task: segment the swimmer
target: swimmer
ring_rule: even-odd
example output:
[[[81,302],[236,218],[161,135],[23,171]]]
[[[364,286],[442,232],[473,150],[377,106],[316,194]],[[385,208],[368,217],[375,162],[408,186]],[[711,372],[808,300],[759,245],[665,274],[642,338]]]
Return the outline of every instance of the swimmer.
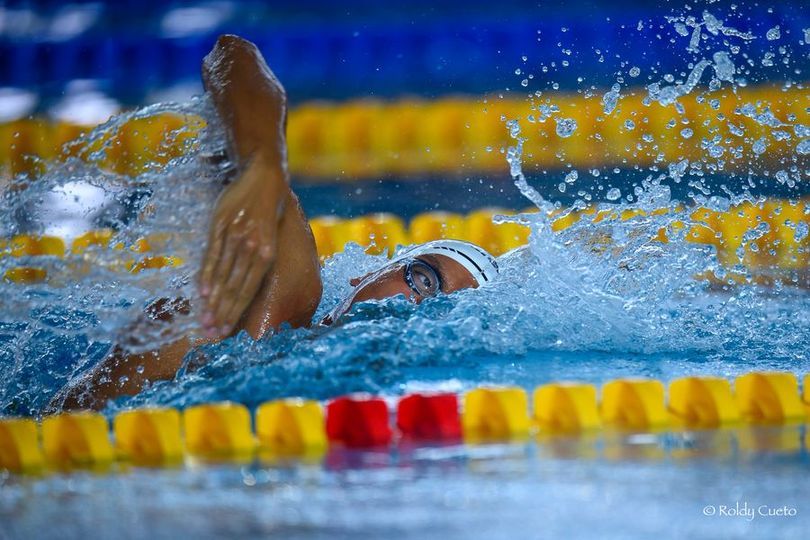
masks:
[[[255,340],[286,323],[294,328],[309,325],[322,297],[321,269],[313,235],[288,178],[286,136],[286,92],[253,44],[236,36],[221,36],[202,64],[202,79],[226,128],[228,158],[238,165],[233,181],[224,188],[214,208],[207,245],[199,277],[199,291],[204,304],[200,318],[203,335],[189,336],[144,354],[127,354],[118,346],[95,368],[61,390],[51,402],[48,410],[99,409],[116,397],[138,394],[147,383],[174,377],[188,351],[197,346],[218,341],[245,330]],[[373,273],[350,280],[354,291],[319,323],[333,325],[357,303],[402,295],[417,303],[428,297],[483,285],[493,279],[498,271],[496,260],[483,249],[471,243],[453,240],[439,240],[410,248]],[[148,308],[139,324],[170,324],[175,314],[190,312],[187,300],[160,300]]]

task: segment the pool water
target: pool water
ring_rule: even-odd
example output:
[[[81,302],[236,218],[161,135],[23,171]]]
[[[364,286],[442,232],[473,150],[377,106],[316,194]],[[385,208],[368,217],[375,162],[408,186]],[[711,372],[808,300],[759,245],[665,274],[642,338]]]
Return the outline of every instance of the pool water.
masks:
[[[331,450],[321,464],[284,463],[224,464],[192,464],[177,470],[125,470],[113,474],[81,472],[42,479],[1,477],[0,515],[8,538],[178,538],[263,537],[276,534],[291,538],[405,537],[410,538],[593,538],[659,537],[664,538],[803,538],[809,523],[805,504],[810,494],[805,478],[809,465],[806,427],[790,426],[651,435],[605,434],[593,437],[539,439],[524,443],[472,446],[397,447],[389,453]]]
[[[361,304],[332,328],[283,329],[256,343],[244,334],[195,350],[173,380],[155,383],[139,395],[108,403],[106,415],[141,406],[173,406],[231,400],[253,407],[269,399],[292,396],[324,400],[350,392],[371,392],[391,399],[415,390],[462,391],[485,384],[517,385],[529,390],[544,382],[570,380],[600,384],[617,377],[652,377],[665,382],[684,375],[734,376],[756,370],[784,370],[800,375],[810,372],[810,297],[807,290],[780,282],[763,287],[749,268],[723,266],[714,247],[686,239],[695,205],[721,212],[741,203],[762,203],[761,194],[798,200],[807,195],[802,167],[810,144],[803,118],[783,114],[777,119],[766,103],[750,109],[753,124],[771,127],[788,157],[774,165],[756,159],[763,144],[751,138],[705,140],[703,160],[611,170],[609,180],[596,168],[573,175],[563,160],[553,182],[523,174],[523,149],[545,119],[562,139],[578,128],[555,113],[551,97],[528,97],[541,119],[503,119],[512,144],[502,150],[512,182],[462,181],[446,191],[403,182],[354,188],[302,187],[305,208],[344,215],[400,208],[406,217],[422,209],[466,210],[498,203],[517,210],[533,206],[536,212],[510,217],[532,229],[528,245],[498,259],[502,272],[492,285],[429,299],[417,307],[400,298]],[[319,463],[189,463],[177,469],[124,469],[30,478],[0,472],[0,537],[216,538],[221,536],[482,538],[655,536],[673,538],[804,537],[810,521],[806,425],[690,432],[613,433],[571,438],[536,438],[504,444],[413,447],[398,445],[387,451],[361,452],[332,449]],[[59,388],[99,362],[114,341],[134,351],[152,348],[199,328],[194,316],[182,317],[169,331],[132,330],[131,323],[152,298],[183,296],[198,305],[195,281],[210,210],[229,167],[209,158],[223,151],[223,133],[206,97],[179,104],[160,104],[117,116],[78,140],[79,156],[43,165],[35,183],[21,177],[0,198],[0,229],[5,237],[27,232],[40,233],[48,226],[48,201],[94,196],[82,217],[88,228],[113,227],[116,241],[131,246],[143,235],[162,239],[152,253],[182,258],[184,265],[136,274],[121,271],[121,251],[97,249],[86,255],[38,259],[49,270],[47,284],[0,283],[0,414],[36,416]],[[679,19],[685,37],[696,34],[710,59],[684,63],[683,74],[640,90],[651,105],[678,108],[677,99],[712,99],[717,89],[744,87],[743,67],[729,68],[728,39],[738,50],[751,40],[706,14],[702,21]],[[188,141],[180,157],[163,156],[132,177],[116,169],[113,139],[124,124],[168,114],[206,127],[173,134]],[[353,244],[323,264],[324,296],[316,321],[350,292],[349,279],[379,267],[387,259]],[[562,231],[554,231],[548,214],[589,205],[634,215],[628,219],[599,219],[591,213]],[[768,230],[760,224],[740,234],[739,255],[751,253]],[[751,155],[743,173],[725,174],[725,152]],[[791,223],[793,242],[806,249],[807,223]],[[782,177],[798,179],[761,192],[754,187]],[[608,116],[620,97],[601,96]],[[0,269],[29,261],[4,257]],[[329,208],[336,194],[347,198]]]

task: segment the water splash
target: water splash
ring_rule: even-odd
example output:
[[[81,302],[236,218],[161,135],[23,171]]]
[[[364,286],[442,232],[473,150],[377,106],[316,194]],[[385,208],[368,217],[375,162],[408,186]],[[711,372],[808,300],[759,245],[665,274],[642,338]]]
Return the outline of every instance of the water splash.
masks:
[[[496,356],[508,364],[531,351],[556,351],[576,354],[655,355],[700,358],[721,366],[780,358],[807,363],[810,314],[806,292],[777,282],[763,288],[745,266],[721,261],[712,244],[687,241],[691,227],[707,227],[691,214],[695,204],[712,211],[728,211],[734,204],[759,202],[747,189],[758,173],[786,185],[803,180],[797,163],[790,158],[772,175],[755,158],[778,143],[791,146],[793,156],[810,154],[808,126],[759,102],[724,105],[744,83],[740,48],[757,36],[730,27],[717,16],[704,11],[702,18],[676,17],[671,22],[691,57],[680,74],[648,85],[645,106],[667,106],[673,111],[672,131],[680,141],[700,137],[701,158],[665,160],[654,147],[663,138],[640,117],[620,123],[639,140],[629,145],[635,156],[649,147],[655,158],[646,168],[629,161],[627,165],[645,173],[640,186],[614,187],[623,173],[592,169],[582,179],[576,170],[547,174],[557,186],[577,192],[569,210],[541,195],[523,169],[524,144],[537,133],[522,131],[520,118],[505,119],[512,144],[504,153],[515,185],[538,212],[499,217],[497,221],[523,223],[532,230],[528,246],[501,257],[502,276],[491,286],[427,300],[417,307],[400,298],[358,305],[336,328],[284,329],[256,343],[244,334],[191,352],[175,380],[157,383],[136,397],[119,400],[107,412],[140,404],[182,405],[227,398],[253,405],[274,397],[296,395],[323,398],[354,390],[394,393],[402,390],[409,369],[467,366],[479,381],[487,374],[475,370],[477,358]],[[81,159],[51,164],[35,184],[22,179],[3,196],[4,234],[45,231],[45,222],[27,219],[48,195],[73,193],[79,184],[101,189],[106,197],[89,218],[94,227],[103,222],[117,229],[113,241],[131,245],[143,235],[167,234],[170,238],[154,253],[179,255],[187,262],[182,267],[135,275],[116,270],[121,254],[103,250],[47,261],[48,284],[26,287],[4,285],[3,312],[9,314],[0,329],[0,407],[5,412],[35,413],[53,391],[105,355],[110,337],[129,335],[132,321],[155,296],[183,296],[196,301],[193,279],[210,206],[228,170],[209,158],[221,153],[223,140],[205,99],[184,105],[160,105],[114,119],[79,142],[95,151]],[[147,166],[145,172],[132,176],[104,167],[111,148],[103,146],[107,136],[129,121],[164,113],[200,116],[209,123],[181,157]],[[353,245],[327,262],[323,270],[325,291],[316,321],[350,291],[349,279],[377,267],[383,260]],[[534,108],[531,124],[555,119],[554,135],[575,141],[590,126],[579,126],[549,98]],[[725,157],[736,152],[751,171],[735,185],[707,186],[707,171],[722,170]],[[742,259],[759,249],[759,242],[774,233],[767,224],[757,223],[741,232],[734,252]],[[703,126],[679,127],[688,98],[708,102],[717,113]],[[633,90],[617,82],[596,105],[606,116],[616,116],[619,99],[630,99]],[[161,342],[194,328],[192,317],[181,320],[168,335],[146,332],[135,348]],[[667,182],[689,184],[688,199],[674,200]],[[806,220],[797,221],[790,236],[799,243],[808,237]],[[556,228],[551,215],[573,222],[563,230]],[[596,187],[591,194],[578,186],[595,177]],[[752,123],[768,131],[767,140],[753,134]],[[632,66],[628,75],[638,78],[642,69]],[[707,87],[701,86],[706,73],[714,73]],[[598,204],[601,197],[615,204]]]
[[[30,412],[29,407],[41,407],[55,388],[99,360],[113,342],[133,351],[147,350],[174,340],[198,327],[195,317],[178,314],[172,327],[150,325],[144,321],[143,310],[158,298],[186,298],[194,305],[198,299],[194,279],[202,254],[195,246],[204,245],[211,207],[229,170],[214,158],[222,154],[224,142],[210,104],[203,98],[183,104],[160,104],[117,116],[66,146],[63,159],[45,164],[37,177],[19,177],[6,187],[0,199],[0,230],[5,238],[22,234],[36,236],[57,232],[69,241],[91,230],[110,229],[109,247],[94,244],[83,250],[68,250],[65,256],[0,257],[0,274],[16,267],[34,266],[48,272],[46,281],[25,286],[17,283],[0,282],[0,308],[4,333],[0,341],[0,403],[6,412]],[[162,125],[167,115],[174,117],[179,128],[165,135],[166,148],[159,148],[135,175],[116,171],[117,139],[122,132],[137,133],[132,126],[148,130],[153,122]],[[183,260],[183,265],[133,273],[131,268],[163,256]],[[172,156],[167,150],[186,138],[182,155]],[[149,242],[149,252],[142,253],[129,247]],[[37,380],[50,390],[43,394]]]
[[[603,110],[604,114],[608,115],[612,113],[616,107],[620,98],[620,94],[621,86],[617,83],[612,86],[610,91],[604,94],[602,100],[603,106]]]
[[[556,131],[557,135],[563,138],[567,138],[571,136],[577,129],[577,125],[576,120],[569,118],[558,118],[556,121]]]

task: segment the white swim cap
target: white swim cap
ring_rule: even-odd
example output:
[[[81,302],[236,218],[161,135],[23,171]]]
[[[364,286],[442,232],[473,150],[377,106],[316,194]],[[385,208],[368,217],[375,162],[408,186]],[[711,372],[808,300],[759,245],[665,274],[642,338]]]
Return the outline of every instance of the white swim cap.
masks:
[[[405,249],[380,268],[366,276],[356,289],[361,288],[365,282],[373,280],[392,266],[405,260],[422,255],[442,255],[450,258],[458,263],[470,273],[479,287],[495,278],[499,271],[495,258],[482,248],[469,242],[456,240],[436,240]],[[336,321],[351,308],[355,298],[354,294],[348,296],[326,316],[322,319],[321,324],[329,325]]]
[[[499,272],[497,262],[494,257],[481,247],[469,242],[457,240],[444,239],[429,242],[410,248],[396,255],[389,264],[422,255],[442,255],[450,258],[462,265],[473,277],[479,286],[492,280]]]

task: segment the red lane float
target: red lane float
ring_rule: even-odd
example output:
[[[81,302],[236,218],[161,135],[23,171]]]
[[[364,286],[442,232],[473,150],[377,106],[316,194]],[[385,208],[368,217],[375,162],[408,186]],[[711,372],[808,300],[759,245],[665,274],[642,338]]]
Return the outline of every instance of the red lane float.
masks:
[[[431,395],[417,394],[407,395],[399,401],[397,411],[397,426],[404,437],[426,440],[459,440],[462,435],[457,395],[448,393]]]
[[[331,401],[327,406],[326,434],[330,442],[342,443],[345,447],[360,448],[365,448],[388,445],[391,441],[392,431],[389,425],[389,412],[386,402],[379,398],[360,396],[344,396]]]

